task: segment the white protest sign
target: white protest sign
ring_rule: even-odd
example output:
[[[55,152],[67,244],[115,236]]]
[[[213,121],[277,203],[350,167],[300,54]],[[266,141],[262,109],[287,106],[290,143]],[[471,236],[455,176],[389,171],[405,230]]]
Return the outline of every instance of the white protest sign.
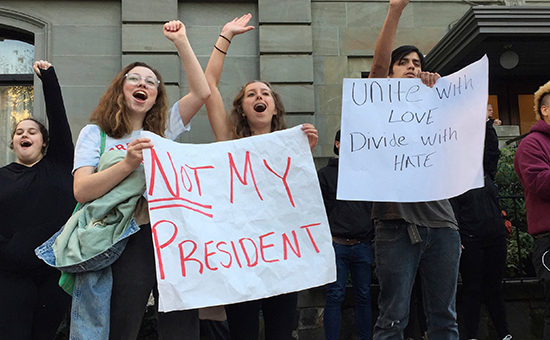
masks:
[[[433,89],[423,85],[420,79],[344,79],[343,92],[339,173],[337,198],[344,200],[361,200],[385,202],[415,202],[439,200],[456,196],[470,189],[484,186],[482,164],[488,90],[488,60],[486,56],[454,74],[438,79]]]
[[[149,132],[143,132],[141,136],[151,138],[154,148],[143,151],[153,240],[156,258],[159,295],[159,311],[171,311],[226,304],[262,298],[319,286],[335,280],[336,274],[334,254],[329,227],[313,160],[306,136],[299,127],[286,130],[232,141],[197,145],[172,142]]]

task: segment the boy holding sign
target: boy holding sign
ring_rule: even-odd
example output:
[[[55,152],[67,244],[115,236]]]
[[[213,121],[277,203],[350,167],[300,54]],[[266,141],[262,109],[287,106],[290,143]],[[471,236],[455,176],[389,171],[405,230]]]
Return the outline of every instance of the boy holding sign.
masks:
[[[439,201],[407,203],[381,202],[374,202],[372,217],[375,221],[376,231],[375,249],[380,290],[379,300],[380,314],[375,325],[373,339],[402,339],[404,329],[408,323],[409,303],[416,274],[421,276],[424,304],[426,310],[428,326],[428,338],[433,339],[458,339],[458,326],[456,322],[455,297],[460,254],[460,240],[456,221],[449,200]],[[369,78],[421,78],[425,85],[432,87],[440,76],[436,73],[423,72],[424,57],[415,46],[402,46],[392,51],[400,15],[410,0],[390,0],[389,10],[383,27],[377,42]]]

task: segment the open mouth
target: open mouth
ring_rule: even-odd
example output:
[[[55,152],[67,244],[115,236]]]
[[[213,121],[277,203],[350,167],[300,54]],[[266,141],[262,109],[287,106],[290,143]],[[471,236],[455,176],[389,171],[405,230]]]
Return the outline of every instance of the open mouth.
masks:
[[[253,106],[255,107],[253,107],[256,112],[264,112],[266,109],[266,105],[263,103],[258,103]]]
[[[19,144],[23,147],[28,147],[32,146],[32,143],[29,141],[24,141]]]
[[[146,100],[147,98],[147,93],[143,92],[145,91],[137,90],[139,91],[134,92],[133,97],[140,100]]]

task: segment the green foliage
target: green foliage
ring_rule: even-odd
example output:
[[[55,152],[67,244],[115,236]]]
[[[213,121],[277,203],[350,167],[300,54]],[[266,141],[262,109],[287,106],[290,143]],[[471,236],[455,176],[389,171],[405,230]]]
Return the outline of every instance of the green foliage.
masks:
[[[495,181],[495,182],[499,189],[499,194],[502,198],[502,196],[512,196],[523,195],[524,191],[519,179],[514,169],[514,159],[517,148],[518,147],[514,145],[501,149],[501,153],[498,165],[497,175]]]
[[[515,153],[518,148],[515,146],[510,146],[501,150],[501,156],[499,161],[497,174],[495,182],[499,190],[501,208],[506,212],[507,218],[513,225],[512,231],[507,241],[507,259],[506,270],[509,277],[524,277],[528,274],[525,269],[526,265],[529,265],[533,242],[533,238],[527,233],[527,224],[525,208],[525,201],[523,197],[524,191],[513,165]]]
[[[507,251],[506,272],[509,277],[524,277],[528,275],[525,268],[529,263],[530,255],[532,251],[533,244],[533,240],[532,236],[525,232],[513,227],[510,237],[507,240]],[[518,239],[519,241],[519,252],[518,249]]]

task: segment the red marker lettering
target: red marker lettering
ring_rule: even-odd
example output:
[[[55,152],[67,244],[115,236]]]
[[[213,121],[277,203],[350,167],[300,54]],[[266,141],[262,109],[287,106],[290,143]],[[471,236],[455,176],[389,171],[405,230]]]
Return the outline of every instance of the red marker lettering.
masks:
[[[288,251],[287,244],[290,248],[298,258],[301,258],[301,254],[297,237],[296,233],[293,229],[292,233],[294,241],[296,248],[293,247],[288,237],[285,233],[282,234],[284,253],[284,260],[287,260],[288,256],[287,257]]]
[[[258,263],[258,251],[257,247],[255,243],[252,239],[248,238],[241,238],[239,241],[240,244],[246,258],[248,267],[253,267],[257,265]],[[255,251],[255,259],[253,263],[251,263],[250,258],[247,251],[245,246],[243,242],[247,240],[250,241],[254,247]]]
[[[186,167],[181,166],[181,171],[180,169],[181,176],[181,180],[184,187],[188,192],[191,192],[193,186],[190,178],[185,168]],[[189,186],[188,188],[185,182],[185,177],[187,177],[187,180],[189,184]],[[185,176],[184,178],[184,174],[185,172]]]
[[[220,245],[226,245],[227,243],[223,241],[216,243],[216,247],[219,251],[224,253],[228,255],[229,257],[229,261],[227,265],[221,262],[220,263],[223,267],[228,268],[231,266],[232,262],[232,258],[231,253],[221,248],[220,249]],[[240,267],[240,264],[239,265]]]
[[[186,164],[186,166],[190,169],[194,171],[194,174],[197,185],[198,193],[200,197],[201,195],[201,189],[200,182],[198,174],[198,170],[209,169],[214,169],[214,167],[212,166],[206,166],[196,167],[192,167]]]
[[[179,197],[180,193],[179,192],[179,185],[177,176],[177,172],[174,165],[171,156],[167,151],[167,154],[170,160],[174,174],[175,180],[176,191],[174,192],[167,177],[162,165],[154,148],[151,148],[151,180],[150,187],[148,195],[152,197],[155,184],[155,180],[156,170],[157,166],[159,170],[165,183],[167,188],[173,197]]]
[[[322,223],[314,223],[316,224],[304,225],[306,226],[301,226],[301,228],[306,230],[309,237],[316,252],[319,253],[320,251],[317,246],[309,229],[311,227],[320,225]]]
[[[203,265],[201,261],[195,258],[191,258],[191,257],[195,252],[197,248],[197,244],[194,241],[190,240],[186,240],[180,243],[179,242],[180,257],[182,273],[182,277],[186,277],[186,266],[185,262],[190,261],[194,261],[198,263],[199,265],[199,273],[202,274],[203,272]],[[193,246],[193,248],[189,254],[189,255],[185,256],[184,253],[183,244],[185,244],[186,243],[191,243]]]
[[[274,232],[271,232],[260,236],[259,238],[260,242],[260,250],[261,256],[263,261],[269,263],[273,262],[277,262],[280,260],[278,259],[270,260],[266,260],[264,254],[264,249],[269,248],[274,246],[274,244],[265,244],[264,246],[263,239],[263,238],[274,234]]]
[[[208,245],[214,243],[213,241],[209,241],[205,243],[205,264],[207,268],[213,271],[218,270],[218,268],[216,267],[211,267],[209,264],[208,258],[213,255],[217,253],[215,252],[208,252]]]
[[[253,172],[250,160],[250,155],[247,150],[245,158],[245,162],[243,174],[243,178],[239,173],[235,165],[232,154],[228,152],[230,171],[230,202],[233,203],[233,197],[234,191],[233,180],[234,178],[233,173],[235,173],[239,180],[243,185],[247,185],[247,169],[250,169],[251,177],[256,191],[260,199],[260,200],[264,201],[262,197],[257,186]]]
[[[164,271],[162,258],[161,254],[161,250],[170,244],[175,239],[178,232],[177,226],[173,222],[166,220],[161,220],[154,224],[152,228],[151,227],[153,239],[158,261],[160,275],[161,279],[165,279],[165,275]],[[159,245],[158,235],[157,230],[158,225],[165,222],[170,224],[174,226],[174,231],[171,238],[166,242],[161,245]]]
[[[270,167],[265,159],[263,160],[264,164],[269,171],[279,178],[282,179],[284,187],[285,187],[288,197],[292,206],[295,207],[295,206],[290,189],[286,180],[289,170],[291,162],[291,158],[289,156],[287,159],[287,164],[284,175],[282,177],[278,174]]]
[[[239,267],[242,268],[242,266],[239,258],[237,252],[235,244],[232,240],[231,243],[232,247],[235,257],[236,261]]]

